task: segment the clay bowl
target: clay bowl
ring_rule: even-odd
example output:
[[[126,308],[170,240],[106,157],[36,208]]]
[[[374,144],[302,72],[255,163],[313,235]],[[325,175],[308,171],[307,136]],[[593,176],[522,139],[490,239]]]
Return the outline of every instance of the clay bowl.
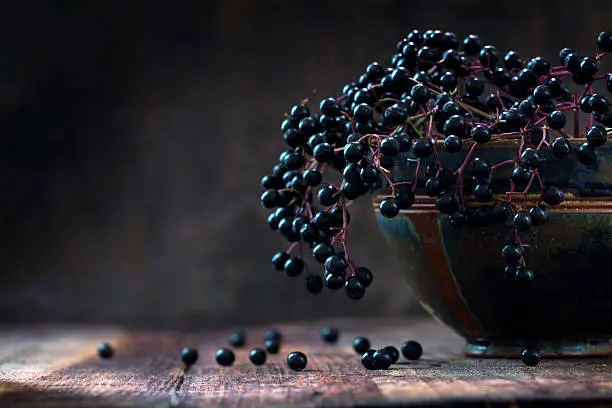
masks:
[[[551,209],[551,219],[546,225],[531,230],[524,241],[533,246],[526,249],[526,258],[535,275],[535,280],[528,285],[519,284],[505,276],[500,252],[503,245],[511,241],[510,219],[484,226],[467,226],[457,229],[448,224],[446,216],[437,212],[433,200],[419,188],[415,205],[392,220],[378,214],[378,204],[383,196],[376,196],[374,202],[379,226],[393,249],[403,262],[403,271],[424,308],[438,320],[453,329],[467,340],[464,352],[472,356],[517,356],[525,345],[538,346],[544,356],[579,356],[608,354],[611,350],[609,341],[612,332],[612,142],[598,149],[598,161],[590,166],[579,163],[574,154],[560,161],[547,154],[543,173],[549,176],[544,180],[566,190],[566,202]],[[516,140],[503,140],[478,149],[476,155],[493,163],[513,158],[516,153]],[[393,175],[398,179],[408,180],[414,173],[415,164],[402,157],[394,161]],[[441,153],[441,162],[445,167],[454,168],[465,158],[467,151],[453,154]],[[507,179],[512,170],[511,165],[495,171]],[[493,184],[497,194],[508,190],[507,183]],[[572,144],[576,147],[585,140],[576,140]],[[535,203],[536,196],[528,198]],[[422,170],[418,178],[425,177]]]

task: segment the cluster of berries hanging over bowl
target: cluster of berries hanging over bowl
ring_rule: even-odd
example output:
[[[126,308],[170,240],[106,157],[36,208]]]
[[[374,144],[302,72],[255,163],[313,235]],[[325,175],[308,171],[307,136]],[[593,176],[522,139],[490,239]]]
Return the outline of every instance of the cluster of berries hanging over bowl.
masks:
[[[612,73],[599,73],[600,59],[612,50],[612,32],[601,32],[596,39],[597,51],[588,56],[569,47],[559,51],[559,64],[540,57],[525,59],[516,51],[503,52],[494,46],[485,44],[477,35],[468,35],[461,42],[454,33],[433,30],[413,31],[398,42],[389,65],[372,62],[358,80],[345,85],[340,96],[315,102],[306,99],[290,109],[280,127],[287,146],[270,174],[263,177],[261,203],[270,213],[268,223],[272,230],[278,230],[289,242],[288,249],[275,254],[272,259],[273,266],[294,278],[309,268],[302,257],[312,254],[314,260],[324,265],[324,275],[310,269],[305,278],[307,290],[312,293],[344,288],[351,299],[361,299],[372,280],[372,271],[353,262],[348,246],[349,207],[352,200],[372,192],[386,195],[379,204],[380,215],[391,219],[413,205],[418,197],[428,197],[453,227],[480,227],[496,223],[508,230],[509,241],[500,251],[507,266],[503,272],[507,278],[525,282],[534,278],[525,255],[525,232],[547,223],[551,207],[562,204],[567,193],[555,185],[548,171],[554,161],[574,159],[584,166],[597,166],[597,149],[606,143],[612,124],[611,100],[603,94],[612,92]],[[479,156],[479,151],[497,143],[512,145],[512,156],[491,163]],[[328,181],[324,174],[329,167],[341,173],[338,181]]]

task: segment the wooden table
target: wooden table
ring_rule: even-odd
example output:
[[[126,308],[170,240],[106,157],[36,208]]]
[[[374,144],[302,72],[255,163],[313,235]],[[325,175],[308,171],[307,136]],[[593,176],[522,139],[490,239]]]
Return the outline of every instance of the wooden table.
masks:
[[[248,362],[248,349],[262,343],[264,327],[247,329],[248,346],[237,351],[235,366],[223,369],[214,363],[214,351],[225,344],[229,331],[203,331],[195,334],[159,332],[129,332],[111,328],[80,327],[76,328],[3,328],[0,335],[0,407],[91,407],[132,406],[165,407],[178,405],[188,407],[232,405],[247,406],[295,406],[374,405],[509,407],[555,406],[564,401],[564,406],[606,406],[605,401],[612,401],[612,361],[604,359],[564,360],[545,360],[536,368],[525,367],[518,360],[468,359],[460,354],[462,339],[430,319],[411,320],[341,320],[276,326],[285,335],[281,354],[269,356],[267,365],[256,367]],[[355,335],[367,335],[377,347],[389,344],[399,346],[406,339],[415,339],[423,344],[425,352],[421,361],[415,364],[401,360],[388,371],[365,371],[349,345]],[[179,356],[182,346],[198,346],[201,359],[183,379]],[[287,352],[301,350],[307,354],[310,363],[304,372],[293,372],[287,369],[285,359]],[[341,338],[336,346],[324,345],[318,335],[319,328],[330,323],[341,330]],[[112,360],[101,361],[96,354],[97,344],[105,340],[113,344],[117,353]]]

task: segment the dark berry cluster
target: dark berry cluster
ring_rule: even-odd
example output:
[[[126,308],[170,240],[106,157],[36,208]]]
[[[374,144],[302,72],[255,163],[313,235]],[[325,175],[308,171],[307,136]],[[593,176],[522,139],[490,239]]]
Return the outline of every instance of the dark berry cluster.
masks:
[[[270,213],[267,222],[290,242],[289,248],[272,256],[273,266],[294,278],[308,268],[303,259],[305,248],[311,251],[314,260],[324,265],[324,275],[309,270],[305,280],[308,292],[318,293],[325,287],[331,290],[345,289],[351,299],[361,299],[372,280],[371,271],[354,263],[348,245],[349,208],[351,201],[372,191],[388,192],[380,204],[380,215],[391,219],[413,205],[417,195],[434,197],[437,211],[448,215],[448,222],[455,227],[488,225],[495,222],[508,226],[511,238],[501,252],[507,264],[506,273],[512,280],[529,281],[534,275],[524,256],[524,232],[548,222],[550,208],[564,202],[565,192],[554,184],[547,173],[549,161],[566,160],[573,154],[579,162],[588,165],[597,162],[597,149],[607,141],[612,118],[609,98],[594,88],[600,82],[612,93],[612,73],[599,73],[599,62],[612,48],[612,32],[602,32],[597,39],[598,55],[584,55],[569,47],[559,52],[560,66],[542,57],[524,58],[515,50],[504,53],[493,45],[485,45],[477,35],[470,35],[461,40],[453,33],[436,30],[414,30],[397,43],[389,65],[372,62],[356,81],[346,85],[338,97],[322,99],[315,113],[309,100],[294,105],[280,126],[287,146],[270,174],[263,177],[261,203]],[[508,140],[514,141],[515,156],[491,163],[479,156],[479,147]],[[390,170],[399,157],[413,169],[412,176],[400,179]],[[339,182],[330,181],[323,174],[331,167],[343,175]],[[441,152],[457,156],[454,167],[441,161]],[[582,86],[581,93],[571,93],[569,83]],[[584,139],[583,144],[569,141],[574,138]]]
[[[393,364],[397,363],[401,354],[395,346],[386,346],[377,350],[370,348],[370,341],[364,337],[356,337],[353,341],[353,348],[357,354],[361,355],[361,364],[368,370],[386,370]],[[422,354],[422,347],[418,342],[410,340],[403,343],[401,347],[401,351],[405,358],[411,361],[418,360]]]

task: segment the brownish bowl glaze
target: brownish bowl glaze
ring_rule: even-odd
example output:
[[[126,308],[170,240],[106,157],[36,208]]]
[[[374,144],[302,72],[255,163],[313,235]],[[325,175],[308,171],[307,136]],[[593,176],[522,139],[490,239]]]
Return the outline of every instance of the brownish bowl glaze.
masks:
[[[534,270],[535,280],[528,285],[520,284],[505,276],[501,248],[512,240],[510,221],[493,223],[483,226],[468,226],[457,229],[448,224],[447,216],[435,210],[434,200],[418,189],[416,204],[393,219],[383,218],[378,211],[378,205],[383,196],[375,196],[374,203],[379,225],[391,246],[403,262],[403,270],[424,308],[437,319],[467,339],[466,353],[475,356],[517,356],[524,346],[538,346],[543,354],[549,356],[596,355],[609,353],[612,334],[612,171],[612,147],[604,146],[598,150],[598,163],[583,165],[572,156],[561,161],[548,156],[543,175],[550,174],[543,180],[567,191],[565,202],[551,209],[550,222],[523,235],[523,240],[530,245],[525,254],[528,265]],[[477,156],[494,163],[514,157],[513,140],[482,148]],[[415,169],[409,169],[415,163],[401,161],[406,157],[396,160],[392,173],[396,180],[409,180]],[[453,155],[441,153],[441,163],[453,169],[466,153]],[[508,187],[501,182],[493,186],[500,198]],[[538,195],[527,196],[526,206],[536,204]],[[495,173],[509,176],[511,168]],[[421,186],[424,177],[422,171],[419,176]]]

